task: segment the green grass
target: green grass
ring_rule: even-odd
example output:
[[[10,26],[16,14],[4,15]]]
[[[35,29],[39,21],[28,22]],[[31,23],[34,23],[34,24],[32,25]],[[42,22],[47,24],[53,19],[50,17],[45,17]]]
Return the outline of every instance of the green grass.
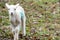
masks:
[[[57,34],[56,31],[60,32],[59,31],[58,29],[57,31],[55,27],[59,27],[60,28],[59,26],[60,26],[60,12],[59,4],[57,4],[59,0],[27,0],[21,1],[23,0],[20,1],[18,0],[21,6],[24,8],[27,19],[26,23],[26,27],[27,35],[31,35],[30,32],[31,29],[34,28],[36,28],[34,29],[38,32],[31,36],[36,36],[36,38],[39,34],[39,37],[42,37],[39,39],[44,40],[59,40],[60,38],[59,34],[57,37],[56,33],[57,35],[58,33]],[[0,16],[4,16],[2,19],[3,23],[1,24],[4,26],[9,26],[10,22],[9,23],[8,13],[6,9],[2,7],[5,7],[5,3],[3,1],[1,4],[0,2],[0,6],[1,10],[0,8],[1,12],[0,10]],[[12,1],[11,5],[12,4],[16,3],[16,0],[15,2]],[[39,30],[40,26],[42,28],[41,31]],[[55,14],[53,13],[54,11],[54,9],[56,13]],[[48,33],[48,37],[43,35],[47,35]],[[54,7],[52,6],[55,5]],[[55,32],[56,34],[54,34]],[[4,9],[6,10],[3,10]],[[1,21],[1,20],[0,19],[0,21]],[[33,21],[34,20],[36,21]],[[36,22],[36,23],[35,24],[35,22]],[[56,25],[55,26],[55,24],[56,24]],[[42,35],[44,36],[41,36]],[[55,36],[56,36],[56,37],[55,38]],[[58,24],[59,24],[59,25],[58,25]]]

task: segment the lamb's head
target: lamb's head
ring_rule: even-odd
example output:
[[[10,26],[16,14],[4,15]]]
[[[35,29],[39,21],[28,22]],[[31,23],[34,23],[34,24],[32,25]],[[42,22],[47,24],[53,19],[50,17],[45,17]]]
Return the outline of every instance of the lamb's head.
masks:
[[[14,5],[10,5],[6,3],[7,4],[5,4],[8,10],[9,14],[10,15],[14,15],[15,11],[16,13],[16,8],[20,5],[18,4]]]

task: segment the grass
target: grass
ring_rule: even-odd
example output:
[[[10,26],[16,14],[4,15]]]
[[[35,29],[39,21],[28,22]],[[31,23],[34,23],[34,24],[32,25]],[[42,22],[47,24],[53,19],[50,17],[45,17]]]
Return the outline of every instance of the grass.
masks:
[[[22,6],[24,9],[25,10],[25,13],[27,18],[27,21],[26,21],[26,31],[27,31],[27,35],[25,39],[22,39],[22,40],[25,40],[26,39],[26,40],[29,40],[30,39],[30,40],[36,40],[36,39],[40,39],[40,40],[60,40],[60,27],[59,26],[60,26],[60,7],[58,3],[59,0],[18,0],[19,3],[20,3],[21,6]],[[5,2],[2,2],[0,3],[0,16],[2,16],[2,20],[1,20],[1,18],[0,18],[0,21],[2,21],[0,24],[2,24],[2,26],[4,28],[3,26],[9,26],[10,22],[9,22],[8,13],[5,7]],[[16,3],[16,0],[15,1],[13,0],[11,4],[13,4]],[[6,29],[6,33],[7,33],[7,29]],[[1,30],[1,32],[0,33],[4,31]],[[9,31],[8,31],[8,34],[9,34]],[[29,37],[29,36],[31,36]],[[13,1],[14,1],[14,2]],[[32,31],[33,30],[33,31]],[[4,34],[4,33],[3,33]],[[31,34],[32,33],[32,34]],[[7,35],[6,35],[7,36]],[[31,38],[30,38],[31,37]]]

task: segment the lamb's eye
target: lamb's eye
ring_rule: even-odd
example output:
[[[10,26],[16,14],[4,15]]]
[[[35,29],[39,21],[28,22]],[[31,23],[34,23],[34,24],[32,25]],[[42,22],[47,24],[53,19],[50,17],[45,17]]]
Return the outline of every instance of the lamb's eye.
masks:
[[[9,8],[8,10],[10,10]]]

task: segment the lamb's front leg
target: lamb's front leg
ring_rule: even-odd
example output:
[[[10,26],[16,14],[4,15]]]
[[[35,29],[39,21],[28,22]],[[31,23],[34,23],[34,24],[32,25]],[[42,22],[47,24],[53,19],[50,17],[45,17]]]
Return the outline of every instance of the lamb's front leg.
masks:
[[[20,26],[21,28],[20,24],[15,28],[14,39],[14,40],[18,40],[19,38],[19,36]]]
[[[14,36],[14,40],[18,40],[19,38],[18,34],[19,35],[18,29],[17,31],[16,29]]]

